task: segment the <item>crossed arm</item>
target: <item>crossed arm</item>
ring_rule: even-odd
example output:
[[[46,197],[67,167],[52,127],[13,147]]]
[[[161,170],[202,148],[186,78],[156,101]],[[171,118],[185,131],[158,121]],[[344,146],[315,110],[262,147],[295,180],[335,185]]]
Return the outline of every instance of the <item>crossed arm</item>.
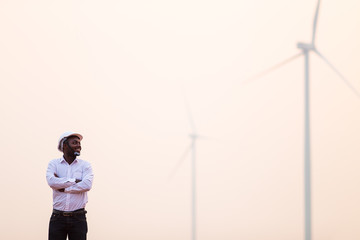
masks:
[[[65,188],[56,189],[59,191],[62,192],[66,191],[65,190]],[[78,183],[82,181],[78,179],[75,179],[75,183]],[[59,177],[55,172],[54,175],[56,178],[60,178]]]
[[[64,177],[59,177],[56,172],[56,167],[50,163],[48,167],[46,175],[47,181],[50,187],[55,190],[62,192],[69,193],[78,193],[85,192],[90,190],[92,186],[93,176],[92,169],[90,164],[86,165],[83,169],[83,175],[82,179],[78,179],[72,178],[69,179]]]

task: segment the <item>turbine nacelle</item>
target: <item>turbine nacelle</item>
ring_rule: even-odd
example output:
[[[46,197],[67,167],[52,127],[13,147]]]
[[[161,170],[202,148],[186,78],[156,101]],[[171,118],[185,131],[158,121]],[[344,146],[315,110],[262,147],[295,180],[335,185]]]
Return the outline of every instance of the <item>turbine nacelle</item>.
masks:
[[[195,140],[195,138],[196,140],[199,136],[195,134],[189,134],[189,136],[190,138]]]
[[[188,135],[190,136],[189,137],[193,140],[201,139],[204,140],[209,140],[209,137],[208,136],[200,135],[193,133]]]
[[[297,44],[297,47],[305,51],[315,51],[316,48],[315,48],[314,44],[302,43],[301,42]]]

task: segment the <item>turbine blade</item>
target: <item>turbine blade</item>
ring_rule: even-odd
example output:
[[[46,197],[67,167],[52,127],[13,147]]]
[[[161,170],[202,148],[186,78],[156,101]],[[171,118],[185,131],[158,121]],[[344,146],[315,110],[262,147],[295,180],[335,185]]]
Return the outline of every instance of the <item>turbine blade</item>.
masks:
[[[190,150],[192,145],[190,144],[185,150],[178,161],[176,165],[172,171],[170,175],[169,173],[168,180],[169,180],[173,179],[172,178],[175,174],[186,158]]]
[[[312,43],[313,46],[315,43],[316,30],[317,26],[318,18],[319,8],[320,4],[320,0],[318,0],[318,2],[314,18],[313,27]]]
[[[331,64],[321,53],[316,50],[314,52],[323,60],[324,60],[326,64],[327,63],[334,72],[342,79],[345,83],[357,96],[358,97],[360,98],[360,94],[356,89],[356,88],[352,86],[348,80]]]
[[[196,135],[196,141],[197,139],[204,140],[211,140],[210,137],[202,135]],[[192,137],[192,135],[189,136]]]
[[[281,67],[286,64],[303,55],[303,53],[301,52],[285,60],[278,64],[277,64],[270,68],[244,81],[244,84],[246,84],[252,81],[256,80],[273,71]]]
[[[185,93],[184,95],[185,101],[185,105],[187,110],[190,127],[191,127],[192,135],[196,135],[196,129],[195,124],[194,122],[192,113],[188,102]]]

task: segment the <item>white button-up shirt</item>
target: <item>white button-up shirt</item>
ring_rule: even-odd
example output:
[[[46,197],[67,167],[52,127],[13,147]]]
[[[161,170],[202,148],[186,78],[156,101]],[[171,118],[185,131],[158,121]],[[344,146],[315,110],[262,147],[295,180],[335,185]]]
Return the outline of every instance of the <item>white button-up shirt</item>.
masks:
[[[58,159],[54,159],[49,162],[46,174],[46,178],[49,186],[53,189],[53,208],[57,210],[64,211],[73,211],[81,208],[85,208],[85,206],[88,200],[87,193],[92,187],[93,178],[93,174],[92,169],[90,163],[80,159],[76,159],[69,165],[63,157]],[[59,189],[65,189],[63,193],[57,190]],[[76,184],[75,180],[78,179],[82,181],[77,183]],[[58,177],[54,177],[56,173]]]

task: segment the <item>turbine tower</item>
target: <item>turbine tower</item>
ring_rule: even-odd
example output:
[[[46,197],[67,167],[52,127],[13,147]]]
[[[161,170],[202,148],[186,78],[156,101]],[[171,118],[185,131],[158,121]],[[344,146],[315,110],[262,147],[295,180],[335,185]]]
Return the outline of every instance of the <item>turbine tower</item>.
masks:
[[[188,115],[191,127],[191,133],[189,136],[191,139],[191,151],[192,175],[191,173],[192,179],[192,230],[191,232],[192,240],[196,240],[196,189],[196,142],[199,136],[197,134],[195,124],[189,107],[187,104]]]
[[[250,79],[250,80],[254,80],[290,62],[300,56],[304,55],[305,63],[305,71],[304,75],[305,79],[305,84],[304,89],[305,93],[304,126],[304,193],[305,212],[304,216],[305,234],[305,240],[311,240],[312,235],[311,222],[311,165],[310,132],[310,116],[309,111],[310,107],[309,84],[309,53],[312,51],[322,59],[345,83],[358,97],[360,97],[359,93],[339,71],[319,52],[315,46],[316,29],[318,20],[319,9],[320,5],[320,0],[318,0],[313,23],[312,39],[311,43],[298,43],[297,47],[303,51],[295,55]]]
[[[196,142],[199,137],[200,137],[197,133],[195,125],[191,111],[187,101],[185,101],[190,125],[191,129],[191,133],[189,135],[191,142],[184,152],[178,163],[172,172],[169,176],[169,179],[175,174],[177,170],[181,165],[184,160],[187,156],[190,151],[191,153],[191,240],[196,240],[196,235],[197,231],[196,226],[197,226],[196,221]]]

